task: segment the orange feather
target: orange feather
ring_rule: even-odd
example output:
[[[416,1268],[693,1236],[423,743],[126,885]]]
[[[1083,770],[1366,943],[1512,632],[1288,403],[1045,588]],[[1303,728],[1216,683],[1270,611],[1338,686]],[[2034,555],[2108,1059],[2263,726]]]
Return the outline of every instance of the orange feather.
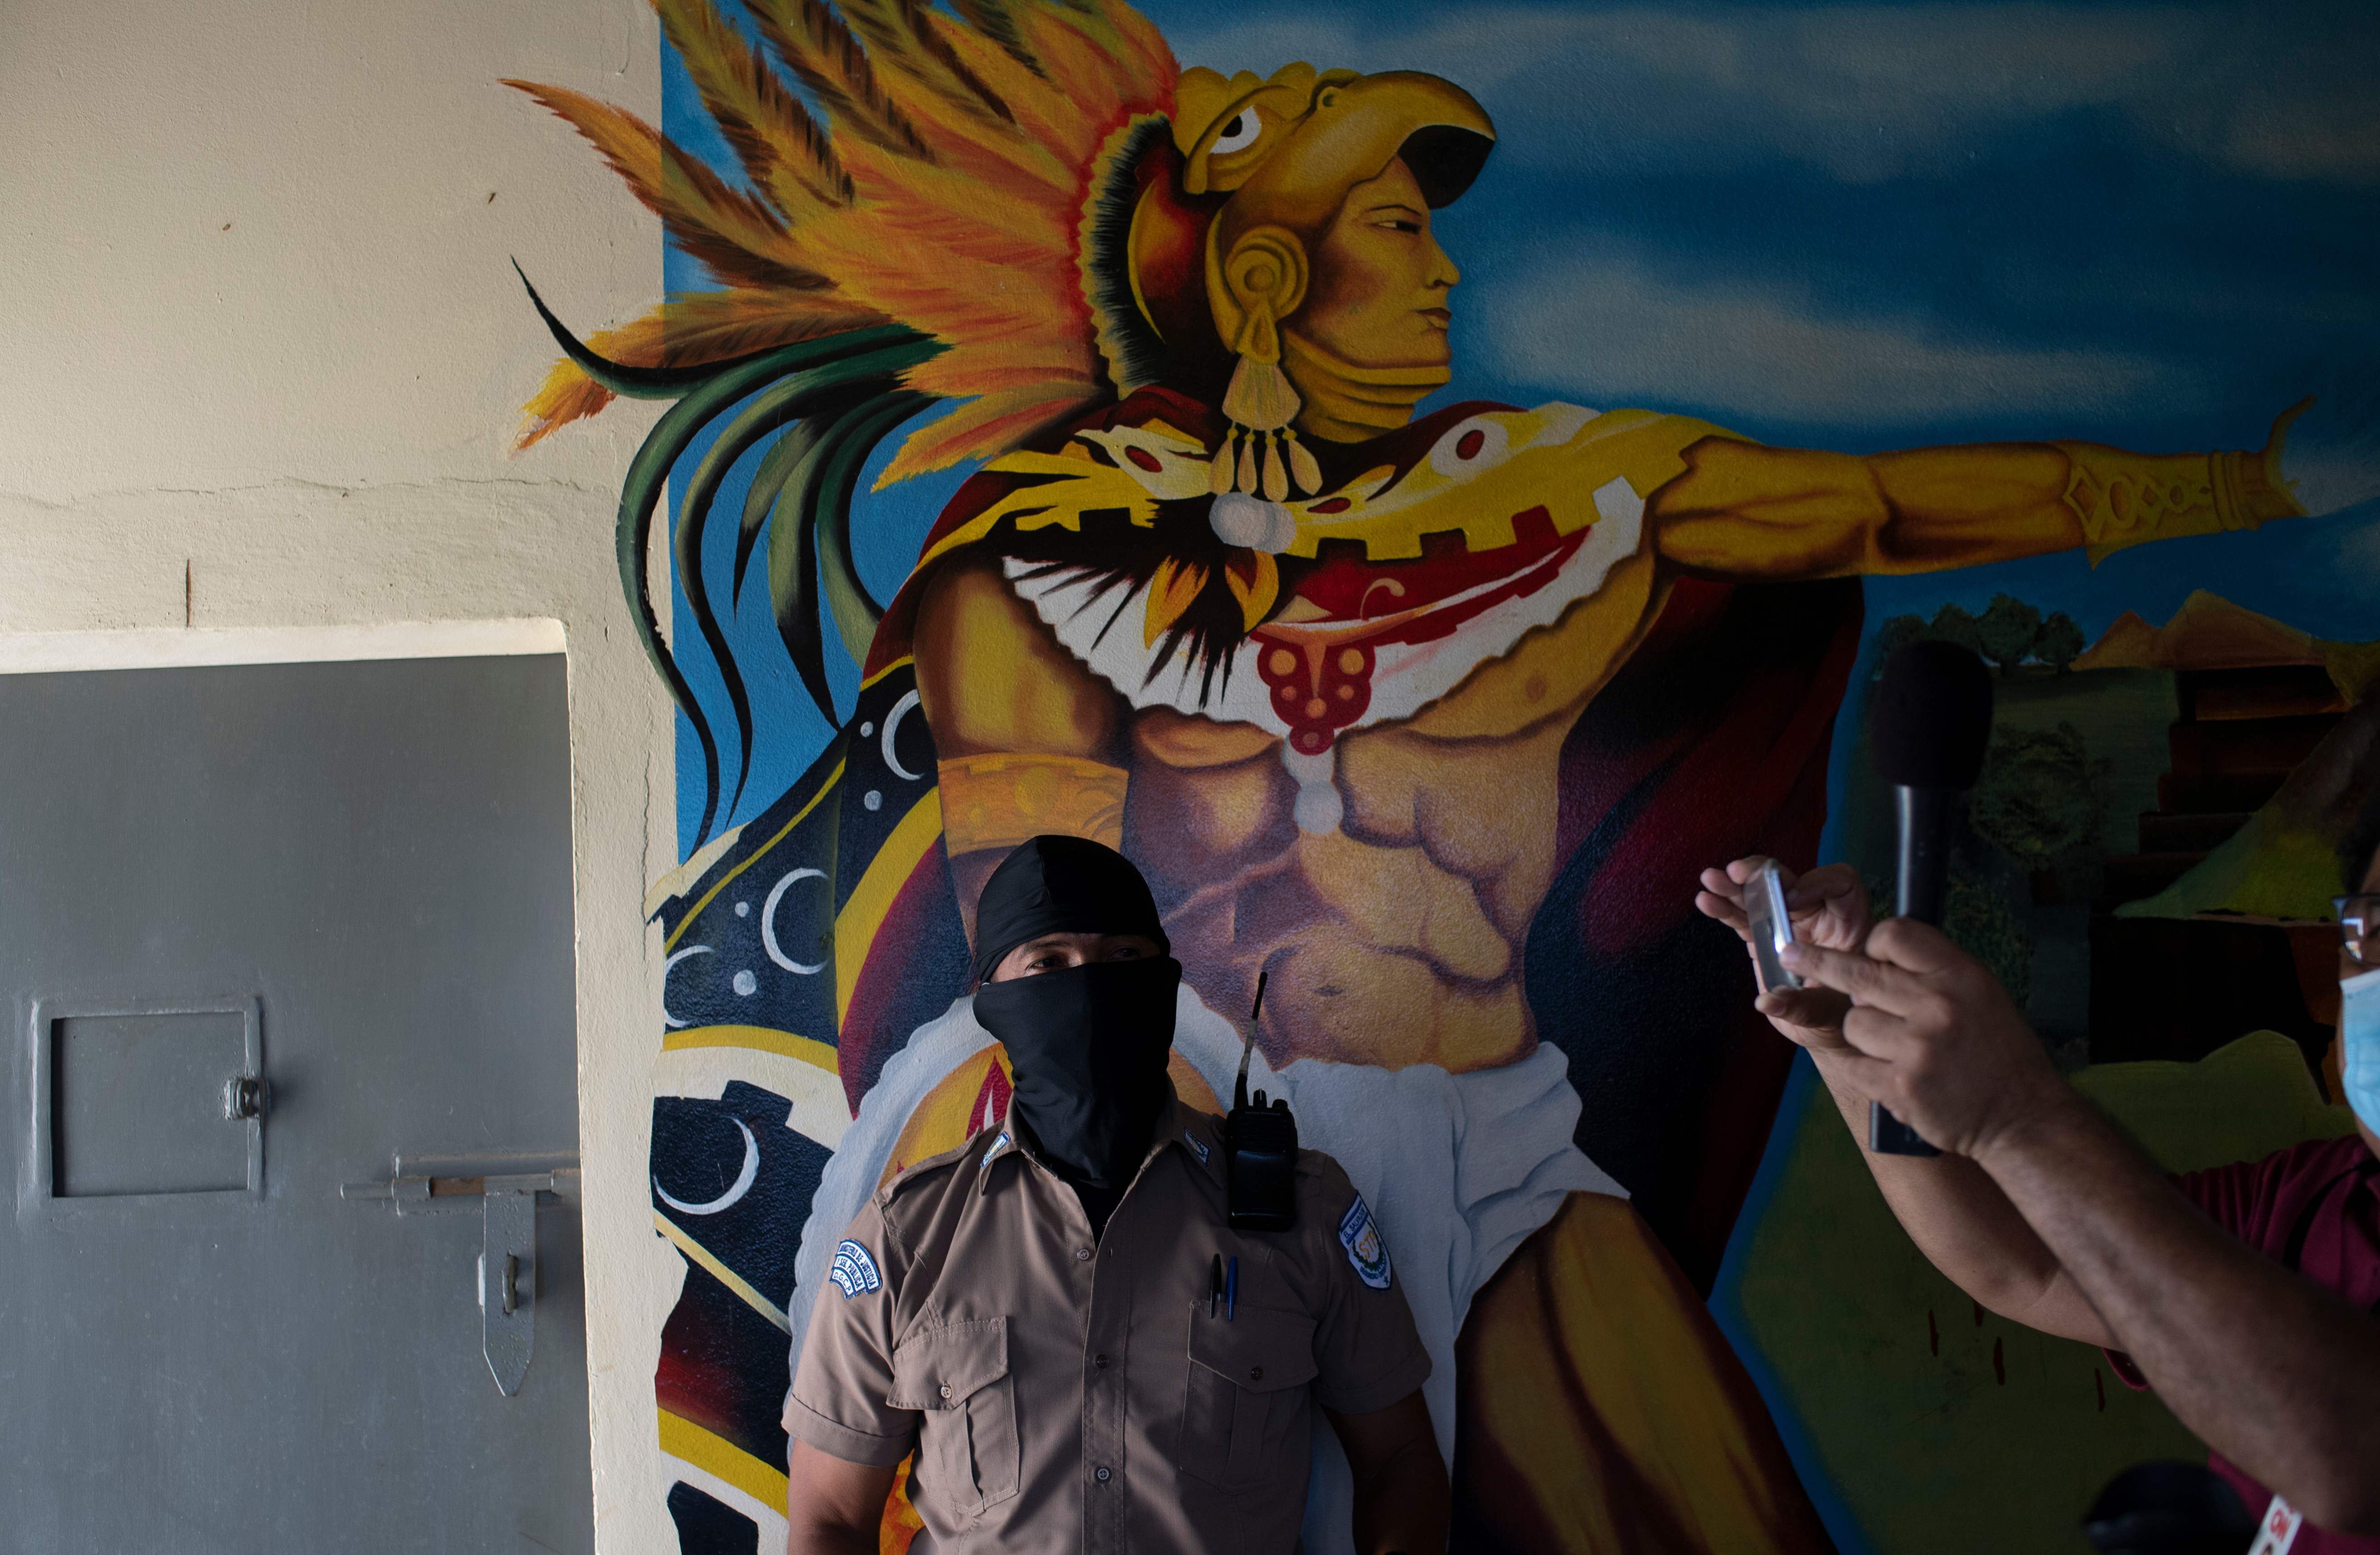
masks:
[[[1148,584],[1144,616],[1144,646],[1152,647],[1177,620],[1191,607],[1205,586],[1208,571],[1204,564],[1184,561],[1169,556],[1160,561]]]
[[[684,248],[725,281],[761,288],[813,289],[832,284],[801,262],[779,219],[757,200],[730,188],[715,173],[633,115],[565,88],[510,79],[504,82],[528,93],[577,128],[621,175],[639,200],[659,215]]]
[[[804,292],[795,298],[742,291],[678,294],[631,322],[588,336],[589,348],[610,360],[638,367],[691,366],[885,322],[882,317],[830,293]],[[598,412],[614,397],[566,358],[552,364],[538,392],[523,407],[524,424],[514,448],[525,448],[567,422]]]
[[[708,0],[651,0],[709,110],[758,192],[737,190],[636,116],[565,89],[515,81],[593,142],[679,244],[720,276],[725,290],[671,299],[652,314],[592,338],[594,348],[626,363],[699,362],[864,323],[898,321],[943,343],[944,352],[905,375],[917,391],[971,402],[912,432],[879,485],[1014,448],[1111,395],[1076,265],[1087,177],[1108,136],[1134,115],[1169,112],[1179,67],[1157,29],[1121,0],[952,0],[957,16],[932,9],[931,0],[745,0],[771,56],[766,61]],[[522,445],[603,406],[611,396],[566,362],[557,363],[528,407]],[[798,81],[818,112],[814,119],[778,73]]]
[[[1010,450],[1073,418],[1089,406],[1091,396],[1065,397],[1037,390],[987,395],[914,431],[874,485],[880,491],[911,478]]]
[[[653,6],[702,101],[750,178],[783,217],[796,225],[813,213],[849,203],[854,190],[823,130],[734,27],[728,24],[709,0],[652,0]]]
[[[916,128],[886,97],[864,49],[825,0],[746,0],[746,5],[775,56],[813,94],[836,129],[911,155],[928,154]]]

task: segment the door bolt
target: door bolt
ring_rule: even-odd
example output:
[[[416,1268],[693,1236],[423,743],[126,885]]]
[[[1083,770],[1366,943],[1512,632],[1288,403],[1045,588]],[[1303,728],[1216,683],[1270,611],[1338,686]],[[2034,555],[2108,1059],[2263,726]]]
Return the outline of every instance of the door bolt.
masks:
[[[225,1083],[224,1093],[224,1113],[226,1121],[237,1122],[260,1119],[264,1110],[266,1096],[265,1085],[261,1076],[242,1075],[230,1077]]]

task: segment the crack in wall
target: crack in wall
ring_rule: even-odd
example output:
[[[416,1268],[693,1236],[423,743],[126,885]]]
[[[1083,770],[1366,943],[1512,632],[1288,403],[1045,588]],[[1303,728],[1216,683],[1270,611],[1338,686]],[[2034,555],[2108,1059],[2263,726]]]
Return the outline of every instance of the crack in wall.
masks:
[[[191,487],[165,485],[104,488],[62,500],[16,489],[0,488],[0,504],[18,504],[42,511],[67,513],[110,502],[161,496],[211,498],[278,492],[346,497],[359,494],[429,492],[473,488],[509,488],[533,492],[553,492],[613,500],[617,496],[613,488],[560,478],[445,476],[424,480],[336,483],[288,476],[264,481]]]

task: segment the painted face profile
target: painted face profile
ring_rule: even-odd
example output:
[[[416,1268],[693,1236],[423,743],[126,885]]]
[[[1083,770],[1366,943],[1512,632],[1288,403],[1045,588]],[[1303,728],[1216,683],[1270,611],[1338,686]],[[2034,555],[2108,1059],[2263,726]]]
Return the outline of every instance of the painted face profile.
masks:
[[[1411,168],[1399,157],[1376,177],[1355,185],[1316,249],[1311,291],[1304,308],[1284,326],[1288,334],[1346,364],[1367,369],[1440,367],[1450,364],[1451,292],[1461,273],[1434,234],[1430,208]]]

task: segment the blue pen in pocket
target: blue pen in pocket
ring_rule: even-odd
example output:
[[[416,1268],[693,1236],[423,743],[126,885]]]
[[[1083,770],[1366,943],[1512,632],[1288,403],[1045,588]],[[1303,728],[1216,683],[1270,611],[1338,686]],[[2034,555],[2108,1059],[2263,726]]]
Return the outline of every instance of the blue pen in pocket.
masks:
[[[1225,1287],[1225,1318],[1232,1321],[1235,1314],[1237,1283],[1238,1259],[1235,1255],[1228,1260]]]

